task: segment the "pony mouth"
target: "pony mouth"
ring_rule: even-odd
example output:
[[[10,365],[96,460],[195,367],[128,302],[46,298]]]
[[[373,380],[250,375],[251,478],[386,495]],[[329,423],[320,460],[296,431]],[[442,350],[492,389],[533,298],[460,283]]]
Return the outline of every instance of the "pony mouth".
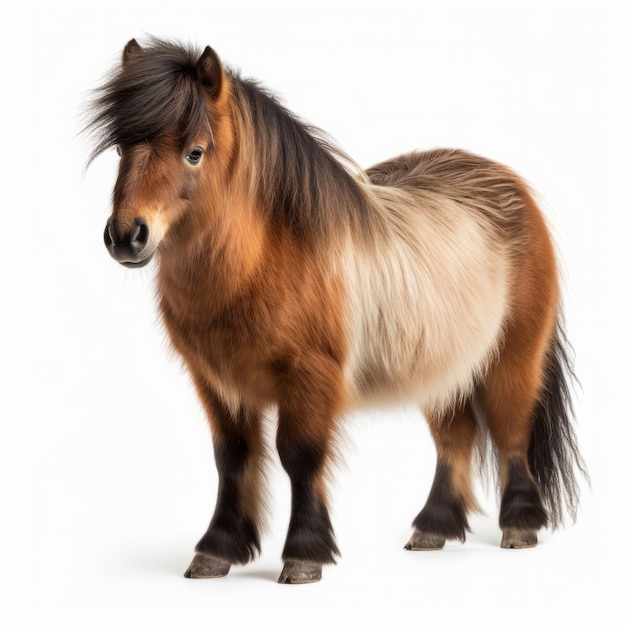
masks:
[[[126,268],[137,269],[144,267],[151,261],[154,256],[154,251],[145,258],[139,261],[133,262],[135,261],[119,261],[120,264]]]

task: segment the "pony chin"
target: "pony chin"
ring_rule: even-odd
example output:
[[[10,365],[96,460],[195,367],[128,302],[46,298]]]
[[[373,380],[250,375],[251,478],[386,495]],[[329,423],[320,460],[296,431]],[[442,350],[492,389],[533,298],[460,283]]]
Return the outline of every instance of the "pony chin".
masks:
[[[146,258],[140,261],[136,262],[124,261],[120,261],[121,265],[127,268],[134,269],[142,268],[149,264],[154,256],[154,251]]]

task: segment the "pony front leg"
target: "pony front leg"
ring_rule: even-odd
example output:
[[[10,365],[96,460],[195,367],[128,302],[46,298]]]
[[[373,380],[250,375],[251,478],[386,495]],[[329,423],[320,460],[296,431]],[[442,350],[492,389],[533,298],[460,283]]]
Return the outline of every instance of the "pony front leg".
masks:
[[[279,579],[279,583],[306,583],[320,581],[323,564],[334,563],[338,551],[335,541],[323,487],[321,483],[323,468],[327,454],[322,444],[314,441],[297,441],[293,439],[285,438],[279,441],[278,448],[281,461],[291,480],[292,496],[291,516],[286,540],[283,552],[284,567]]]
[[[277,437],[277,447],[281,462],[290,479],[292,493],[291,516],[283,553],[284,568],[279,578],[279,583],[308,583],[320,580],[323,565],[335,563],[335,557],[339,555],[328,510],[325,483],[325,474],[331,454],[333,434],[339,407],[337,386],[342,376],[333,376],[329,371],[320,379],[318,370],[317,375],[305,376],[302,384],[294,384],[294,391],[279,408],[279,423]],[[336,368],[331,364],[329,370],[334,373]]]
[[[260,489],[262,478],[262,462],[265,457],[261,430],[262,420],[260,414],[247,412],[240,408],[235,414],[226,408],[204,384],[197,384],[201,398],[207,410],[213,436],[215,458],[219,479],[217,499],[214,513],[207,530],[196,546],[196,555],[185,574],[186,578],[213,578],[225,576],[233,563],[244,564],[253,559],[261,549],[259,532],[262,503]]]

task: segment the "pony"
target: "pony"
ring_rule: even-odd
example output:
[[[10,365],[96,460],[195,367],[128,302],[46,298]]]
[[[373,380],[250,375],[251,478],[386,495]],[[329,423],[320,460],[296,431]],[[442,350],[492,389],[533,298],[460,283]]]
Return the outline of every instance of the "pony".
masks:
[[[405,548],[413,551],[442,549],[447,540],[465,540],[469,514],[479,508],[472,487],[473,468],[496,467],[503,549],[535,546],[539,528],[561,525],[566,512],[574,519],[580,498],[577,474],[585,470],[575,435],[570,383],[574,376],[562,319],[557,262],[550,234],[529,185],[508,167],[456,148],[407,153],[363,171],[320,130],[299,120],[263,87],[224,65],[211,47],[199,49],[153,37],[141,46],[134,38],[124,48],[121,61],[91,99],[87,129],[98,138],[90,159],[115,146],[121,158],[103,241],[112,258],[130,269],[157,260],[156,286],[160,312],[174,349],[181,355],[210,424],[219,483],[214,513],[185,576],[194,579],[226,576],[232,564],[245,564],[258,555],[265,517],[264,472],[268,451],[265,427],[268,410],[277,410],[276,449],[291,484],[291,514],[282,557],[281,584],[319,581],[324,565],[335,563],[339,554],[329,513],[327,489],[334,461],[341,450],[341,422],[352,409],[382,403],[415,402],[429,425],[438,455],[432,487]]]

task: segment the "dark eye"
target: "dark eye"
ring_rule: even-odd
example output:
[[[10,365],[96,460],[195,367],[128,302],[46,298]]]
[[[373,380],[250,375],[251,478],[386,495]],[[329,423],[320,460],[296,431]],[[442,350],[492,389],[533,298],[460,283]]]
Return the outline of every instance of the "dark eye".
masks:
[[[118,145],[116,145],[116,151],[118,155],[119,156],[121,157],[122,156],[122,152],[120,146]]]
[[[185,158],[189,163],[193,165],[197,165],[200,161],[203,155],[203,150],[198,147],[194,147],[190,152],[186,154]]]

